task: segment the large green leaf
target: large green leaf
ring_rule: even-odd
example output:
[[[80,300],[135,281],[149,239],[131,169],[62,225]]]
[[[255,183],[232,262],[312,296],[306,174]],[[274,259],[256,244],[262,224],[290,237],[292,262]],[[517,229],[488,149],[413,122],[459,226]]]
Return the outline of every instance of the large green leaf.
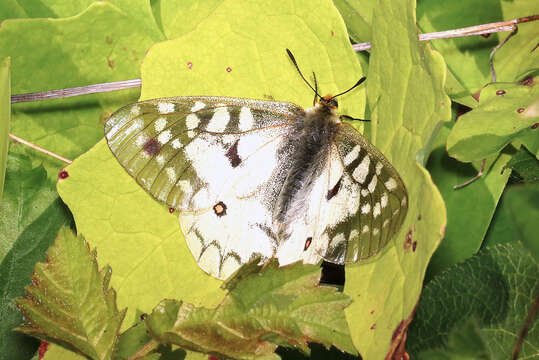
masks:
[[[247,359],[262,358],[279,358],[273,353],[278,345],[298,348],[308,353],[307,342],[317,342],[329,347],[332,343],[339,349],[354,353],[355,350],[349,336],[347,323],[342,309],[350,304],[350,297],[338,292],[336,288],[318,285],[320,278],[320,268],[315,265],[305,265],[297,263],[279,269],[277,261],[273,260],[263,266],[257,266],[253,263],[241,268],[225,285],[228,294],[220,305],[214,309],[198,308],[177,300],[163,300],[145,320],[152,336],[162,343],[172,343],[190,349],[214,355],[221,358]]]
[[[116,304],[116,292],[108,286],[112,273],[110,267],[98,268],[96,250],[91,251],[82,236],[76,236],[69,228],[65,227],[59,231],[53,245],[47,250],[47,262],[37,263],[32,274],[32,285],[25,287],[26,297],[16,299],[17,305],[25,317],[25,323],[15,330],[49,341],[57,342],[95,360],[107,360],[113,357],[118,339],[118,333],[126,311],[119,311]]]
[[[444,239],[430,261],[428,276],[433,276],[449,266],[459,262],[474,255],[480,248],[503,190],[510,174],[510,170],[501,171],[512,155],[504,153],[495,156],[486,163],[484,175],[476,181],[466,187],[456,190],[454,186],[463,183],[476,175],[479,170],[480,164],[465,164],[449,157],[445,148],[446,139],[454,123],[447,123],[440,131],[435,141],[434,149],[427,163],[427,167],[442,195],[447,208],[447,226]]]
[[[291,48],[305,74],[316,71],[320,89],[324,92],[334,92],[349,88],[362,74],[356,56],[350,47],[344,25],[337,11],[329,1],[307,2],[296,4],[283,0],[272,4],[242,2],[242,11],[238,12],[239,2],[225,2],[194,30],[183,37],[155,45],[149,51],[142,69],[143,86],[141,99],[183,95],[221,95],[293,101],[304,106],[312,105],[312,93],[300,78],[286,55],[285,48]],[[119,307],[129,306],[126,324],[132,323],[137,309],[148,312],[163,298],[175,298],[197,305],[216,306],[223,297],[219,281],[209,277],[198,268],[180,232],[177,218],[156,202],[122,169],[103,141],[68,167],[69,177],[58,184],[58,191],[73,212],[79,232],[83,233],[91,245],[99,250],[100,261],[110,264],[115,273],[111,283],[118,292]],[[364,89],[357,89],[339,101],[342,112],[362,118],[365,101]],[[260,13],[274,14],[262,23],[251,21]],[[220,34],[219,42],[215,42],[215,32]]]
[[[531,132],[538,132],[533,125],[539,121],[539,87],[535,85],[524,85],[516,83],[494,83],[486,86],[480,93],[479,104],[476,108],[460,117],[447,138],[447,148],[450,156],[464,162],[469,162],[482,159],[496,154],[506,145],[515,139]]]
[[[373,48],[371,53],[367,88],[369,105],[372,110],[372,126],[373,142],[389,159],[401,175],[409,193],[409,208],[407,217],[401,230],[383,253],[370,263],[347,266],[345,292],[353,296],[354,302],[346,310],[354,342],[362,357],[368,359],[381,359],[390,354],[401,340],[414,308],[419,298],[426,267],[444,232],[446,217],[443,201],[430,176],[423,167],[430,152],[437,129],[450,118],[450,101],[444,91],[445,69],[443,60],[439,54],[430,50],[427,44],[419,44],[416,35],[414,11],[415,1],[387,1],[380,2],[373,15]]]
[[[24,320],[15,307],[14,298],[23,295],[24,286],[30,283],[30,275],[36,262],[44,260],[46,249],[50,246],[60,227],[72,223],[72,218],[54,190],[54,184],[49,180],[43,167],[32,168],[30,159],[21,154],[20,145],[12,145],[9,152],[4,197],[0,203],[0,316],[0,355],[1,359],[6,353],[11,355],[10,359],[27,359],[35,351],[37,344],[35,340],[27,336],[11,331]]]
[[[11,116],[10,98],[11,94],[10,73],[10,58],[4,58],[0,63],[0,202],[2,198],[6,170],[9,139],[10,120]]]
[[[423,292],[414,321],[409,329],[407,347],[413,359],[420,352],[448,346],[452,330],[459,327],[466,319],[475,318],[479,324],[481,338],[485,341],[491,359],[509,359],[520,332],[539,292],[539,271],[538,264],[527,250],[519,243],[502,244],[486,249],[475,256],[453,267],[430,282]],[[536,357],[539,351],[539,327],[532,324],[523,343],[519,358],[528,359]]]
[[[144,29],[132,26],[133,20],[118,8],[107,2],[94,2],[83,14],[61,19],[25,19],[4,21],[0,29],[0,57],[11,56],[12,66],[12,92],[16,94],[130,79],[140,77],[139,66],[146,51],[153,41]],[[102,135],[102,124],[100,118],[104,112],[111,112],[122,104],[136,99],[139,91],[135,89],[128,91],[30,103],[14,104],[11,132],[18,136],[68,158],[74,158],[93,146]],[[43,163],[51,178],[56,178],[57,171],[65,164],[29,149],[35,164]]]

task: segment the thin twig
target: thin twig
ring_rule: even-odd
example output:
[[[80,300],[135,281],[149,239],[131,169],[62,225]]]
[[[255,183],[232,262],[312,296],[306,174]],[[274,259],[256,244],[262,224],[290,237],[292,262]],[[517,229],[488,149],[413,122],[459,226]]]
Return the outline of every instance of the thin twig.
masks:
[[[141,85],[141,79],[132,79],[123,81],[104,83],[85,86],[40,92],[31,93],[14,95],[11,98],[11,103],[28,102],[37,101],[60,98],[70,97],[95,93],[99,93],[108,92],[140,87]]]
[[[457,185],[454,186],[453,189],[456,190],[464,187],[474,182],[480,178],[483,174],[484,169],[485,167],[486,159],[482,159],[480,169],[476,176],[461,184]]]
[[[531,309],[528,314],[522,327],[516,342],[514,346],[511,359],[513,360],[517,360],[523,343],[525,339],[530,327],[533,323],[534,319],[539,308],[539,296],[537,296]]]
[[[15,141],[30,147],[45,154],[64,162],[68,164],[72,164],[72,161],[54,153],[50,151],[40,147],[36,145],[18,137],[12,134],[9,134],[9,137]]]
[[[141,86],[141,79],[133,79],[124,81],[105,83],[79,87],[25,94],[12,95],[11,100],[12,103],[44,100],[96,93],[113,91],[139,87]],[[507,21],[480,25],[446,31],[421,34],[419,36],[419,41],[477,35],[506,31],[512,31],[515,24],[539,20],[539,15],[531,15],[533,16],[524,17]],[[354,51],[362,51],[370,49],[371,45],[370,43],[353,44]]]
[[[507,21],[479,25],[444,31],[423,34],[419,34],[419,41],[427,41],[431,40],[461,37],[487,34],[499,32],[512,31],[516,24],[539,20],[539,15],[533,15],[531,16],[523,17]],[[353,45],[354,50],[359,51],[367,50],[371,48],[371,44],[368,42]]]
[[[492,81],[492,82],[496,82],[496,73],[494,68],[493,59],[496,52],[512,37],[518,32],[518,27],[515,25],[512,32],[501,42],[495,47],[494,47],[489,56],[489,63]]]

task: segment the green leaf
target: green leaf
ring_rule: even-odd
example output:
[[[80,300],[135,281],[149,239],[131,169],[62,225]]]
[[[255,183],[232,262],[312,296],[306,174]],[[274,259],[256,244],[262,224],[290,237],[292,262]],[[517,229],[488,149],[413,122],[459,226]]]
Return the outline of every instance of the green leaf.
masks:
[[[526,184],[522,185],[514,185],[506,189],[503,195],[485,240],[486,244],[490,246],[500,243],[521,241],[536,258],[539,262],[539,244],[537,241],[537,228],[536,221],[539,215],[539,185],[535,184]]]
[[[371,20],[373,7],[374,3],[370,2],[365,2],[345,0],[334,0],[333,2],[338,9],[345,22],[351,39],[356,43],[365,42],[371,42]]]
[[[417,11],[418,25],[422,33],[441,31],[475,25],[504,21],[537,13],[538,9],[536,0],[508,1],[477,0],[472,2],[448,2],[441,0],[419,1]],[[432,46],[444,56],[448,69],[470,94],[474,93],[487,83],[492,81],[489,69],[489,56],[492,49],[508,36],[508,32],[503,32],[486,37],[476,36],[431,41]],[[538,53],[532,51],[537,42],[536,40],[539,34],[536,24],[532,22],[518,25],[518,33],[505,44],[496,54],[494,58],[494,64],[497,75],[497,81],[508,82],[522,80],[521,76],[528,70],[537,68],[537,59]]]
[[[16,299],[16,303],[28,322],[15,329],[43,340],[62,344],[92,359],[111,359],[114,352],[121,324],[126,310],[118,311],[116,304],[116,293],[109,285],[111,270],[108,266],[99,271],[95,251],[90,251],[88,245],[81,236],[76,237],[69,228],[64,227],[59,232],[52,247],[47,251],[47,263],[37,263],[32,276],[32,284],[24,289],[28,297]]]
[[[296,263],[279,269],[277,260],[258,268],[255,274],[250,268],[247,274],[242,274],[242,267],[237,274],[241,279],[224,286],[230,292],[216,309],[199,308],[176,300],[163,300],[147,318],[146,323],[152,336],[162,343],[172,343],[189,349],[206,353],[219,357],[241,359],[268,358],[278,358],[274,353],[277,345],[295,347],[308,352],[307,342],[320,342],[328,347],[332,344],[344,351],[356,352],[350,339],[343,309],[350,304],[350,298],[331,287],[319,286],[320,270],[319,266]]]
[[[447,139],[447,148],[450,156],[464,162],[469,162],[482,159],[498,153],[506,145],[516,138],[534,130],[531,126],[539,121],[539,92],[538,87],[511,83],[494,83],[486,86],[481,92],[478,107],[460,117]]]
[[[477,319],[481,336],[492,359],[510,359],[514,345],[539,291],[539,271],[538,264],[527,250],[519,243],[513,244],[501,244],[485,249],[475,256],[453,267],[427,284],[420,300],[415,318],[408,332],[407,349],[412,358],[422,351],[440,348],[451,348],[450,335],[454,328],[467,319],[472,318]],[[539,350],[539,327],[531,326],[522,347],[520,354],[521,358],[532,358]]]
[[[401,230],[389,245],[387,250],[370,262],[346,267],[345,293],[352,295],[355,301],[346,310],[354,343],[364,359],[380,359],[392,356],[391,352],[401,340],[407,324],[420,295],[425,271],[430,258],[443,236],[446,220],[446,214],[442,198],[423,166],[429,155],[437,131],[445,121],[450,120],[450,101],[444,91],[445,68],[443,60],[439,54],[430,50],[427,44],[420,44],[416,38],[416,33],[413,1],[381,1],[373,16],[373,46],[370,59],[367,89],[369,105],[372,112],[372,143],[385,154],[401,175],[409,194],[409,208],[407,217]]]
[[[428,270],[428,276],[432,277],[449,266],[462,261],[476,254],[483,242],[486,233],[510,174],[510,171],[501,171],[511,158],[510,154],[505,153],[492,157],[485,165],[484,175],[474,182],[463,188],[455,190],[454,186],[463,183],[476,175],[480,167],[480,162],[473,165],[459,162],[449,157],[445,148],[446,139],[454,123],[444,124],[435,141],[434,149],[428,160],[427,167],[435,183],[440,190],[447,208],[447,226],[444,239],[432,257]]]
[[[244,2],[239,12],[237,2],[224,2],[197,28],[183,37],[157,44],[148,51],[142,70],[143,89],[141,99],[186,95],[219,95],[291,101],[307,107],[312,106],[312,93],[298,75],[285,52],[287,47],[292,50],[305,73],[316,72],[322,92],[336,92],[350,87],[362,74],[356,55],[350,47],[344,25],[337,11],[329,0],[297,6],[285,0],[270,3]],[[219,288],[221,282],[206,275],[198,266],[187,246],[181,233],[177,216],[152,199],[121,167],[103,141],[66,168],[71,176],[58,184],[58,191],[73,213],[79,230],[92,246],[98,247],[101,261],[110,264],[116,273],[111,283],[118,291],[119,306],[129,306],[125,322],[131,325],[137,309],[148,313],[162,298],[175,298],[198,306],[215,307],[225,294]],[[342,112],[362,118],[365,101],[365,91],[359,88],[339,101]],[[256,24],[251,20],[261,13],[273,14],[265,22]],[[220,34],[219,46],[215,46],[215,32]]]
[[[0,354],[9,354],[14,358],[28,358],[37,349],[38,343],[33,338],[11,331],[14,327],[21,324],[23,319],[20,313],[15,307],[14,298],[24,295],[24,287],[30,283],[30,275],[35,263],[45,259],[45,251],[50,246],[60,227],[72,223],[72,218],[54,190],[54,185],[47,179],[47,175],[42,166],[32,168],[30,159],[20,153],[20,145],[12,145],[8,157],[7,170],[4,197],[0,203],[0,280],[0,319]]]
[[[151,37],[143,29],[133,25],[133,20],[118,8],[107,2],[94,2],[87,10],[76,16],[60,19],[35,19],[5,20],[0,28],[0,58],[11,55],[12,69],[12,90],[15,94],[63,88],[130,79],[140,77],[139,66],[146,51],[153,42]],[[140,90],[132,89],[127,91],[29,103],[13,104],[12,111],[11,133],[70,159],[84,153],[102,137],[102,119],[124,103],[136,100]],[[50,179],[55,179],[58,171],[66,164],[30,149],[27,153],[32,157],[34,165],[42,163],[49,173]],[[40,36],[21,36],[21,34],[40,34]]]
[[[525,148],[521,147],[519,151],[511,158],[503,168],[504,169],[508,168],[516,171],[519,175],[523,177],[525,183],[535,183],[539,182],[539,160]]]
[[[7,157],[9,140],[9,136],[11,112],[10,98],[11,94],[10,73],[10,58],[8,57],[0,61],[0,200],[1,202],[3,192],[7,162]]]
[[[473,318],[463,320],[463,324],[456,325],[450,332],[448,338],[448,345],[446,349],[427,350],[419,354],[419,359],[430,360],[436,359],[459,360],[490,360],[491,358],[483,338],[476,320]]]

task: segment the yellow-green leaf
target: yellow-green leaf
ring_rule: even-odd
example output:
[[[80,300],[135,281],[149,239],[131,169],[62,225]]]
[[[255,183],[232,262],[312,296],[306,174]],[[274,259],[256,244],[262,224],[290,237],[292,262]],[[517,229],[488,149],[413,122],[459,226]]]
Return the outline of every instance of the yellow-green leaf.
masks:
[[[409,200],[408,214],[401,230],[389,245],[387,250],[368,263],[347,267],[344,292],[355,298],[353,304],[345,310],[354,342],[362,357],[366,359],[383,359],[394,350],[401,340],[420,295],[425,271],[430,258],[443,236],[446,220],[446,211],[440,194],[423,166],[431,150],[431,144],[438,128],[450,118],[450,101],[444,91],[445,67],[442,57],[425,43],[420,44],[417,39],[414,0],[382,0],[375,9],[373,16],[373,47],[371,52],[367,90],[369,106],[372,110],[372,125],[373,142],[388,158],[399,172],[408,190]]]

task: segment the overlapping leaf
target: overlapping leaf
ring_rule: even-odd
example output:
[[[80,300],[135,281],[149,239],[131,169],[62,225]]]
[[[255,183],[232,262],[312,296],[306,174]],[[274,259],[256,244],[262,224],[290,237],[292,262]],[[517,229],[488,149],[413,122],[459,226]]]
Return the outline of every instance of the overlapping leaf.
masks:
[[[64,227],[59,232],[54,244],[47,250],[47,263],[37,263],[32,276],[32,284],[25,289],[27,297],[17,299],[17,305],[26,318],[26,323],[18,327],[18,331],[49,341],[56,341],[92,359],[111,359],[115,349],[121,324],[126,310],[119,311],[116,305],[116,292],[108,286],[112,270],[108,267],[98,270],[96,251],[89,251],[88,245],[81,236],[77,237],[69,229]]]
[[[186,348],[211,354],[221,358],[248,359],[262,358],[275,359],[280,358],[273,353],[278,345],[299,348],[308,353],[307,342],[319,342],[328,347],[332,344],[341,349],[354,354],[355,350],[349,336],[347,323],[342,310],[350,303],[350,298],[331,287],[319,286],[320,267],[298,263],[279,269],[278,262],[274,261],[251,271],[244,276],[241,268],[237,275],[241,279],[227,283],[225,288],[230,292],[216,309],[197,308],[177,300],[163,300],[146,320],[151,335],[163,343],[173,343]]]
[[[133,20],[118,8],[107,2],[94,2],[87,10],[76,16],[58,19],[16,19],[3,21],[0,30],[0,57],[11,56],[12,68],[12,93],[17,94],[131,79],[140,77],[139,67],[145,52],[154,41],[142,28],[133,25]],[[136,100],[139,91],[135,89],[121,92],[13,105],[11,132],[16,135],[68,158],[74,158],[92,147],[102,137],[102,125],[100,117],[127,102]],[[65,164],[31,150],[31,155],[35,165],[43,163],[51,179],[55,179],[58,171]],[[66,2],[56,2],[59,7]]]
[[[539,289],[539,269],[537,263],[529,252],[519,243],[513,244],[500,244],[484,251],[470,259],[456,266],[430,282],[423,292],[414,321],[409,329],[408,338],[414,341],[409,343],[408,349],[412,358],[422,351],[448,346],[449,335],[455,326],[459,326],[465,318],[475,318],[479,324],[480,334],[490,352],[491,359],[509,359],[521,330],[537,296]],[[520,353],[521,358],[533,358],[539,352],[539,327],[531,324]]]
[[[445,68],[442,57],[424,44],[419,44],[415,34],[414,1],[381,1],[373,16],[373,46],[370,59],[367,92],[373,120],[372,133],[373,142],[388,158],[400,173],[408,191],[409,199],[409,211],[403,227],[390,244],[388,250],[375,258],[372,263],[347,266],[345,292],[353,296],[354,302],[346,311],[354,342],[362,357],[369,359],[379,359],[390,355],[398,344],[418,300],[427,264],[443,235],[446,220],[445,210],[441,196],[423,166],[430,152],[436,131],[444,122],[450,120],[450,101],[444,91]]]
[[[498,153],[506,145],[518,137],[525,135],[529,132],[537,132],[535,124],[539,122],[539,87],[534,85],[535,81],[530,84],[508,83],[494,83],[487,86],[480,92],[479,106],[471,111],[461,116],[449,135],[447,139],[447,148],[450,156],[464,162],[469,162],[482,159]]]
[[[71,224],[72,218],[54,190],[54,184],[48,180],[46,172],[42,166],[32,168],[30,159],[21,154],[21,145],[11,145],[9,154],[4,196],[0,204],[0,317],[0,354],[9,354],[14,358],[29,356],[34,352],[38,344],[35,340],[27,336],[11,331],[14,327],[22,323],[22,316],[16,308],[13,299],[23,295],[24,286],[30,283],[30,275],[36,262],[44,260],[46,249],[49,247],[61,226]]]
[[[444,199],[447,209],[447,226],[444,239],[430,261],[428,276],[432,277],[447,267],[470,257],[476,253],[482,245],[484,237],[490,224],[498,203],[510,174],[510,170],[501,171],[511,158],[510,154],[504,153],[491,157],[486,164],[483,176],[471,184],[455,191],[454,186],[461,184],[475,176],[479,170],[481,163],[465,164],[449,157],[445,148],[446,139],[454,123],[447,123],[440,131],[435,141],[434,148],[427,164],[427,168],[431,174]],[[470,221],[470,214],[473,214],[474,221]]]

